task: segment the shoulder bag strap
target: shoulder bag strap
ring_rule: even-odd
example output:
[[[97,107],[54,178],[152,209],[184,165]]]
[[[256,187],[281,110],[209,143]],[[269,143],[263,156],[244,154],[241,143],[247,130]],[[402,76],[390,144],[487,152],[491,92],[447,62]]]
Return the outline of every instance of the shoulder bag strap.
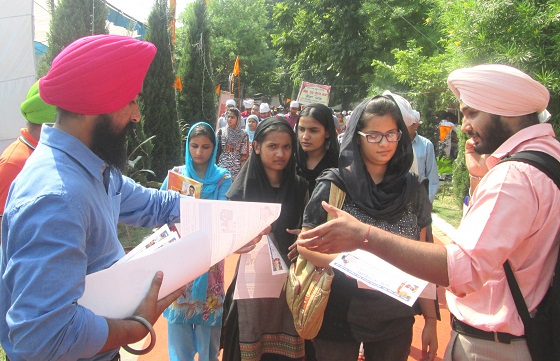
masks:
[[[554,181],[556,185],[560,188],[560,162],[555,158],[550,155],[540,151],[533,151],[529,150],[516,153],[501,160],[500,162],[511,161],[520,161],[532,165],[544,173]],[[526,328],[531,319],[529,312],[521,291],[508,261],[503,264],[509,286],[519,314]],[[556,234],[557,240],[560,236],[560,231]]]
[[[331,182],[331,185],[329,197],[329,204],[339,209],[341,209],[342,206],[344,202],[346,193],[339,188],[335,183]],[[332,218],[330,214],[329,214],[327,218],[327,222],[328,221],[332,220]]]

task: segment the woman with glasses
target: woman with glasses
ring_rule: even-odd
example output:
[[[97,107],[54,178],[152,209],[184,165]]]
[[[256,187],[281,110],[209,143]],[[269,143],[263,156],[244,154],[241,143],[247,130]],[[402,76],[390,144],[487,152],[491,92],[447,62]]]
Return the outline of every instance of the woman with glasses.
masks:
[[[409,173],[413,158],[411,141],[398,106],[391,95],[374,97],[361,103],[353,113],[342,141],[338,168],[329,169],[318,178],[316,188],[304,212],[303,231],[308,230],[326,222],[327,215],[321,205],[321,201],[328,201],[331,184],[335,184],[347,194],[341,208],[362,221],[396,234],[425,242],[426,227],[431,223],[431,205],[425,187],[421,186],[416,175]],[[412,339],[412,327],[417,309],[406,305],[380,292],[369,289],[358,288],[357,281],[336,270],[321,330],[314,341],[317,357],[321,361],[356,361],[361,342],[364,346],[366,361],[407,361]],[[422,341],[423,359],[431,360],[435,358],[437,347],[436,323],[437,317],[434,300],[420,298],[417,303],[425,319]],[[302,247],[298,247],[299,253],[320,268],[326,266],[337,256],[318,253]]]

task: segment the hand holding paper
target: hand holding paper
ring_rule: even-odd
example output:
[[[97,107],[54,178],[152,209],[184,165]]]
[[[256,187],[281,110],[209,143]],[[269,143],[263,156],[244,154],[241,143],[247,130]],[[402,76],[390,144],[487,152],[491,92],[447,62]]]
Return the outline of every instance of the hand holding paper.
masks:
[[[132,315],[145,297],[150,287],[152,279],[158,270],[165,274],[158,298],[160,300],[205,272],[214,264],[220,261],[252,240],[275,220],[280,214],[281,204],[206,200],[186,198],[181,200],[181,239],[172,243],[168,243],[143,257],[134,258],[101,271],[86,276],[85,290],[83,296],[78,300],[79,304],[102,316],[113,318],[122,318]]]

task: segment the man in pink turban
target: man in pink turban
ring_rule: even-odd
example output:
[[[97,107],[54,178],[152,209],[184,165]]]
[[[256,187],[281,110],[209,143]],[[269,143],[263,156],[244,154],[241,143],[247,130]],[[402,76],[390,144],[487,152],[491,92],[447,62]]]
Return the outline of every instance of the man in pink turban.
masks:
[[[414,242],[360,222],[345,212],[324,204],[325,208],[335,219],[300,235],[299,246],[325,253],[337,253],[360,248],[375,254],[414,276],[445,286],[448,307],[452,315],[453,333],[443,360],[471,360],[475,356],[485,360],[530,360],[532,356],[527,345],[524,325],[518,313],[506,279],[503,264],[507,260],[512,268],[529,311],[534,311],[547,292],[553,275],[559,249],[559,227],[560,191],[552,179],[532,165],[520,162],[498,162],[509,155],[526,150],[543,151],[560,161],[560,145],[550,124],[544,124],[538,115],[543,114],[548,103],[549,95],[545,87],[520,70],[504,65],[481,65],[457,70],[448,75],[449,86],[459,100],[463,116],[462,131],[471,136],[466,145],[467,167],[473,179],[480,181],[477,187],[471,187],[472,196],[455,238],[447,245]],[[544,359],[558,359],[557,355],[545,354]],[[428,355],[432,361],[436,355]]]
[[[109,267],[125,254],[117,235],[117,222],[148,227],[177,222],[179,218],[179,193],[144,188],[122,174],[119,168],[126,164],[125,141],[127,131],[140,120],[138,100],[144,78],[157,50],[153,44],[124,36],[98,35],[78,39],[66,47],[53,61],[51,70],[39,83],[40,95],[44,101],[57,107],[57,117],[54,126],[44,126],[37,147],[10,188],[2,222],[0,305],[0,340],[8,358],[13,361],[26,360],[119,360],[119,346],[139,341],[150,332],[154,343],[153,325],[166,307],[182,293],[181,289],[158,301],[157,297],[163,276],[161,272],[155,274],[148,294],[143,300],[131,299],[138,306],[135,313],[126,319],[110,319],[97,315],[77,302],[84,292],[86,275]]]

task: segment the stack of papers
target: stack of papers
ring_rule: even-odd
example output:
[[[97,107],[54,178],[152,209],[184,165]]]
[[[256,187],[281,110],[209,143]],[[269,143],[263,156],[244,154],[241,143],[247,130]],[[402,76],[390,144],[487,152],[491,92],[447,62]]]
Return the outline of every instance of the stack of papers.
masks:
[[[159,299],[163,298],[207,271],[212,266],[240,248],[253,239],[280,215],[281,204],[268,203],[204,200],[193,198],[183,198],[181,202],[181,220],[179,228],[180,239],[169,242],[167,237],[161,238],[161,232],[154,236],[166,244],[160,247],[150,247],[122,262],[118,262],[109,268],[86,276],[85,292],[77,302],[99,315],[111,318],[122,318],[132,315],[146,295],[156,271],[161,271],[165,274],[159,294]]]

